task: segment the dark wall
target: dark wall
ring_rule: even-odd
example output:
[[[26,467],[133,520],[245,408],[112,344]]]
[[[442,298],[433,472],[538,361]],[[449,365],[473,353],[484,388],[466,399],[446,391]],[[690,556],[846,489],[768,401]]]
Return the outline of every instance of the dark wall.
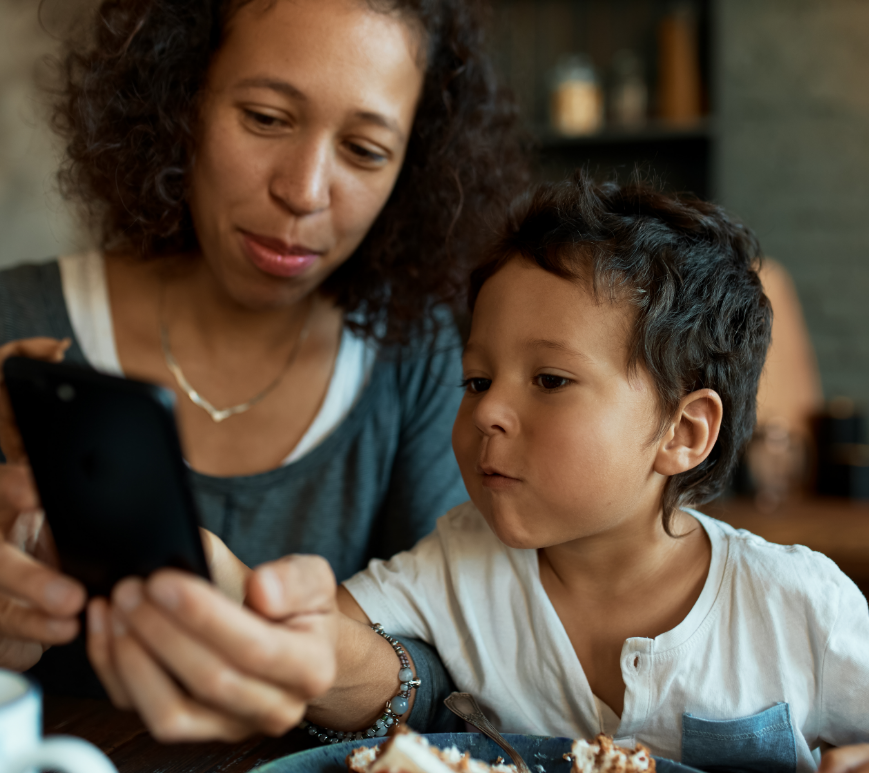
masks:
[[[785,264],[795,279],[819,361],[826,397],[850,395],[869,408],[869,3],[864,0],[715,0],[714,9],[717,132],[715,173],[718,198],[756,230],[767,253]]]

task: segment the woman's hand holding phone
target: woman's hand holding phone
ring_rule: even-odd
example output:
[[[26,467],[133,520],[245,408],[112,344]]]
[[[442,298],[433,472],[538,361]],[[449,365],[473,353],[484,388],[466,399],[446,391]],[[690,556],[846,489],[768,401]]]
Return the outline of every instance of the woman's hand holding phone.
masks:
[[[179,571],[163,569],[144,581],[133,577],[116,586],[111,604],[105,599],[92,599],[88,611],[88,652],[97,673],[116,705],[138,710],[156,737],[166,740],[240,739],[256,733],[282,734],[303,718],[308,701],[328,690],[334,678],[337,622],[336,583],[327,562],[317,557],[291,557],[250,571],[215,535],[201,529],[205,553],[215,585]],[[78,615],[87,601],[82,584],[60,573],[51,533],[40,510],[40,501],[8,397],[0,374],[0,445],[8,463],[0,465],[0,666],[23,671],[36,663],[49,646],[68,642],[78,634]],[[0,346],[0,367],[8,356],[21,356],[59,362],[69,343],[52,339],[29,339]]]
[[[76,636],[79,627],[77,616],[84,606],[86,599],[84,590],[78,582],[60,573],[51,535],[40,509],[40,502],[18,431],[14,421],[8,396],[0,374],[0,445],[7,463],[0,465],[0,667],[22,671],[34,665],[49,646],[68,642]],[[46,337],[12,342],[0,347],[0,366],[9,356],[23,356],[50,361],[60,361],[69,343]]]
[[[105,599],[93,599],[88,610],[89,657],[116,706],[137,710],[155,737],[164,741],[239,740],[258,733],[279,736],[300,722],[310,701],[329,690],[335,677],[338,616],[335,580],[327,561],[315,556],[293,556],[258,567],[247,576],[245,608],[199,578],[173,570],[160,570],[146,581],[130,578],[116,585],[110,605]]]

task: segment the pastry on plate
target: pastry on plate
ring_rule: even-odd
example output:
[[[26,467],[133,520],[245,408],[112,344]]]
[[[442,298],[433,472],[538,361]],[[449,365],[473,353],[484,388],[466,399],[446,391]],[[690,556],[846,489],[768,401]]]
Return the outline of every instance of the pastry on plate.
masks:
[[[639,743],[633,750],[615,745],[612,737],[605,734],[599,734],[593,741],[575,740],[572,745],[570,754],[564,756],[572,761],[571,773],[652,773],[656,770],[655,762],[647,748]]]
[[[394,735],[381,745],[354,749],[346,758],[346,763],[350,773],[516,773],[515,765],[498,762],[490,764],[474,759],[468,752],[463,753],[453,746],[445,749],[440,749],[432,745],[424,738],[411,730],[401,727]]]
[[[491,764],[472,758],[469,752],[462,753],[455,746],[440,750],[412,730],[402,727],[382,745],[356,748],[345,759],[350,773],[517,773],[514,764],[504,764],[502,758]],[[565,758],[571,761],[571,773],[655,773],[655,762],[647,748],[639,743],[634,750],[617,746],[609,735],[600,734],[593,741],[575,740]]]

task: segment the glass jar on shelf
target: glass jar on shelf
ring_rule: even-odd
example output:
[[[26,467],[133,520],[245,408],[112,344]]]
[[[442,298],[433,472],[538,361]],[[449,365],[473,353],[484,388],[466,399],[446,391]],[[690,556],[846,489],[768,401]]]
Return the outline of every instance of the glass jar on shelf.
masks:
[[[626,129],[638,129],[646,123],[648,107],[648,90],[644,75],[643,62],[634,51],[623,49],[614,54],[612,65],[612,76],[609,93],[609,113],[613,125]]]
[[[603,101],[600,81],[589,57],[582,54],[569,54],[561,57],[553,71],[551,79],[550,122],[554,131],[565,136],[578,136],[599,131],[603,125]]]

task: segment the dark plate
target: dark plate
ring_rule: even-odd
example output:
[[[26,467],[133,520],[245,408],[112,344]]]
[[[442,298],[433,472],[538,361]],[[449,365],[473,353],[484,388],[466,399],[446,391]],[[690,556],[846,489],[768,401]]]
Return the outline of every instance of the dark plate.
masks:
[[[256,769],[256,773],[347,773],[345,759],[351,750],[360,746],[369,746],[381,743],[384,739],[370,739],[363,741],[353,741],[320,747],[281,758]],[[533,773],[541,773],[538,764],[547,773],[569,773],[571,765],[562,758],[570,749],[571,740],[565,738],[512,734],[505,734],[505,738],[523,756]],[[445,733],[425,735],[430,743],[441,748],[455,746],[462,752],[469,751],[473,757],[490,763],[499,756],[508,757],[495,743],[480,733]],[[696,769],[656,757],[658,773],[700,773]]]

